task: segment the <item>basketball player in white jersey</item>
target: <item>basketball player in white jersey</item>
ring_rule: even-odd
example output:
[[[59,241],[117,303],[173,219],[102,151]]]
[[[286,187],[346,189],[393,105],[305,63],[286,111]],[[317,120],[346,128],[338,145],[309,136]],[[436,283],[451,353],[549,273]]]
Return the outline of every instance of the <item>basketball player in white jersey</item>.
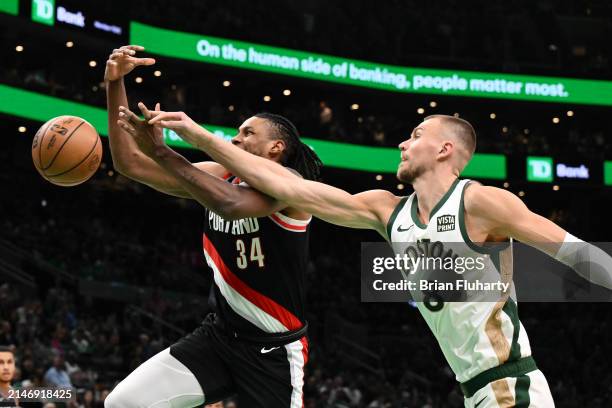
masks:
[[[459,179],[459,175],[472,157],[476,146],[476,137],[473,127],[466,121],[452,116],[436,115],[428,117],[413,130],[410,138],[399,145],[401,157],[397,172],[399,181],[412,184],[415,191],[408,197],[399,197],[385,190],[372,190],[353,195],[340,189],[322,183],[305,180],[280,166],[238,149],[197,125],[185,113],[157,111],[150,123],[173,129],[188,142],[202,150],[259,191],[334,224],[350,227],[376,230],[391,243],[426,241],[460,242],[462,255],[473,256],[489,253],[491,259],[498,257],[485,243],[506,242],[513,238],[539,249],[567,265],[592,282],[610,289],[612,284],[609,266],[612,259],[598,248],[576,238],[549,220],[530,211],[521,200],[509,191]],[[436,337],[464,393],[466,408],[511,407],[553,407],[554,403],[546,379],[534,363],[525,330],[519,320],[515,301],[511,297],[499,302],[449,302],[438,305],[418,304],[419,309]],[[437,231],[436,225],[449,219],[448,215],[454,216],[458,225]],[[497,266],[493,261],[485,265],[491,270]]]

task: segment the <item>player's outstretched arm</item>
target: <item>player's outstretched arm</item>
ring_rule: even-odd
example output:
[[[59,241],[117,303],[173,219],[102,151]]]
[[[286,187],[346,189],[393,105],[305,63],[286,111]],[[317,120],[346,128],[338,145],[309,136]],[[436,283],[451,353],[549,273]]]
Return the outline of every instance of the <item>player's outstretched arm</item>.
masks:
[[[482,228],[493,236],[506,237],[512,237],[542,251],[569,266],[586,279],[612,290],[612,258],[601,249],[575,237],[551,221],[529,210],[521,200],[509,191],[489,186],[471,185],[466,191],[464,199],[465,210],[468,216],[473,218]]]
[[[211,174],[203,169],[201,164],[207,164],[211,162],[192,164],[184,157],[168,147],[165,143],[160,128],[149,125],[126,108],[121,106],[120,118],[118,124],[134,140],[141,152],[163,170],[170,177],[174,180],[183,191],[198,202],[226,219],[235,219],[266,216],[286,208],[288,206],[247,186],[231,184],[221,178]]]
[[[108,116],[109,142],[114,168],[121,173],[129,173],[129,169],[135,164],[141,164],[142,161],[146,161],[136,144],[129,135],[124,132],[118,124],[120,106],[128,106],[127,96],[124,81],[124,76],[131,72],[137,66],[154,64],[156,60],[149,58],[135,58],[136,52],[144,50],[143,46],[129,45],[113,50],[106,63],[104,79],[106,87]]]
[[[155,111],[150,113],[155,117],[148,122],[173,129],[187,142],[209,154],[214,160],[247,182],[252,187],[292,207],[302,210],[334,224],[356,228],[371,229],[377,230],[385,237],[385,225],[400,198],[389,192],[382,190],[373,190],[354,195],[340,189],[318,182],[303,179],[279,164],[251,154],[219,138],[201,127],[182,112],[167,112]]]
[[[128,45],[114,50],[107,60],[104,79],[106,84],[109,134],[109,142],[114,168],[123,175],[134,180],[147,185],[161,192],[171,195],[191,199],[191,195],[180,186],[177,180],[141,151],[134,139],[121,128],[118,123],[121,114],[119,108],[123,106],[129,106],[123,77],[139,66],[146,66],[154,64],[155,60],[151,58],[135,58],[136,52],[143,51],[144,47],[136,45]],[[195,165],[216,175],[221,175],[226,170],[214,162],[202,162]]]

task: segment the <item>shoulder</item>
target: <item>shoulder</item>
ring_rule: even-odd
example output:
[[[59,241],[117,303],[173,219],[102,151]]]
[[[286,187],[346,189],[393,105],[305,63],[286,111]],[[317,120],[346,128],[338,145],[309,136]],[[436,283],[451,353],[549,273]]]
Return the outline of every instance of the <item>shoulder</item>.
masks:
[[[397,196],[389,191],[385,190],[367,190],[353,195],[353,197],[371,209],[380,212],[393,211],[395,208],[405,197]]]
[[[355,194],[354,196],[364,201],[373,202],[381,202],[388,205],[388,204],[397,205],[404,197],[397,196],[387,190],[377,189],[375,190],[370,190]]]
[[[381,222],[383,226],[386,226],[394,211],[402,201],[409,197],[398,196],[386,190],[376,189],[378,190],[370,190],[360,193],[354,195],[354,197],[376,214],[377,218]]]
[[[387,240],[387,228],[389,223],[392,219],[395,211],[398,207],[407,197],[396,196],[396,195],[386,190],[378,189],[374,190],[370,190],[353,195],[354,199],[358,201],[371,215],[373,220],[376,220],[373,226],[378,233]]]
[[[510,191],[496,187],[483,185],[477,182],[470,182],[465,188],[463,200],[465,211],[469,215],[486,218],[492,217],[501,218],[512,215],[514,209],[518,206],[524,206],[523,202],[515,195]]]

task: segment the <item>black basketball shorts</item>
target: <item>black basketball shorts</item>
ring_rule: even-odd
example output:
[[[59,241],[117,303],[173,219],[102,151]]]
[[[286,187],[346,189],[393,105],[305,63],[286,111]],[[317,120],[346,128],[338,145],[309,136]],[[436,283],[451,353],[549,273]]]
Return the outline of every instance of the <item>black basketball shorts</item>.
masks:
[[[305,336],[284,344],[273,342],[266,344],[247,341],[235,338],[231,333],[215,323],[214,315],[210,315],[195,331],[181,339],[170,347],[170,353],[182,363],[194,374],[202,388],[206,405],[237,394],[239,406],[247,408],[302,408],[303,402],[304,367],[308,358],[308,342]]]

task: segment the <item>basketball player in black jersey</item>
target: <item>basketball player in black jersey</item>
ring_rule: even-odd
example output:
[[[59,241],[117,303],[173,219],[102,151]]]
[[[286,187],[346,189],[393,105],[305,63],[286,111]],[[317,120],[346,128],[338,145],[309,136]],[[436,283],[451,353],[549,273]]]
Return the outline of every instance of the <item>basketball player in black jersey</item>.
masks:
[[[210,300],[213,311],[195,331],[144,363],[114,388],[104,403],[106,408],[151,407],[191,407],[214,403],[234,393],[238,394],[240,407],[302,407],[303,370],[308,358],[307,325],[304,319],[304,277],[308,256],[309,214],[296,210],[253,189],[214,162],[191,163],[165,145],[160,129],[147,124],[128,109],[123,77],[138,65],[152,65],[155,61],[149,58],[136,58],[135,53],[144,49],[138,46],[126,46],[115,50],[107,62],[105,76],[108,106],[110,147],[115,168],[124,175],[167,194],[196,200],[205,207],[203,252],[215,278]],[[288,119],[264,112],[247,119],[231,142],[244,150],[287,166],[308,179],[318,179],[321,162],[311,149],[301,143],[295,126]],[[139,104],[146,119],[151,117],[143,105]]]

